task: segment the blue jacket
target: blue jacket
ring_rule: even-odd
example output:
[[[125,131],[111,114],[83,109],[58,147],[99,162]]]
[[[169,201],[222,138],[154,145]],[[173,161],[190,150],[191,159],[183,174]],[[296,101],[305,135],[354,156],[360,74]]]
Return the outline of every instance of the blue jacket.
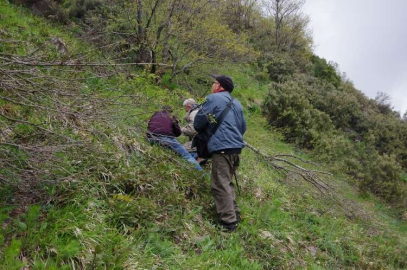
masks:
[[[247,129],[245,120],[240,102],[236,99],[234,99],[230,110],[214,135],[210,139],[208,143],[208,149],[209,153],[227,149],[243,148],[245,145],[243,139],[243,135]],[[225,91],[208,95],[205,102],[203,103],[196,116],[194,122],[194,129],[199,133],[208,132],[216,123],[210,123],[211,119],[216,119],[227,106],[232,98],[229,92]],[[213,118],[209,116],[213,114]]]

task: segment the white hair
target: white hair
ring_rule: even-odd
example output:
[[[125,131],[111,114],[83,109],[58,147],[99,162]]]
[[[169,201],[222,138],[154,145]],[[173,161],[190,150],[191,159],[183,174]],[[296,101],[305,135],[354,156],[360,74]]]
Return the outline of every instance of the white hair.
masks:
[[[192,106],[196,104],[196,101],[194,99],[190,98],[186,99],[183,103],[184,108],[185,107],[188,106]]]

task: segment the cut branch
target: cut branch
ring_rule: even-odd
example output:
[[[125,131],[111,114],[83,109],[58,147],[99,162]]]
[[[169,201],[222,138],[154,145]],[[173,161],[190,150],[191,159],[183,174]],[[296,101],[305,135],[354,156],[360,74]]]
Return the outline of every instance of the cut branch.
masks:
[[[125,66],[146,65],[154,65],[171,67],[171,69],[173,65],[169,64],[159,63],[73,63],[61,62],[57,63],[37,62],[34,61],[30,62],[26,62],[19,60],[12,60],[1,57],[0,56],[0,60],[9,61],[1,65],[4,66],[16,64],[28,66],[57,66],[61,67],[68,66],[78,67],[85,66]]]
[[[285,176],[289,174],[294,174],[299,176],[305,181],[313,186],[321,193],[325,195],[331,195],[332,188],[318,176],[320,174],[332,176],[332,173],[317,170],[313,170],[307,169],[285,158],[280,157],[290,157],[301,161],[310,164],[314,164],[308,161],[302,159],[293,155],[282,155],[270,156],[263,153],[260,150],[245,142],[246,146],[260,156],[275,170],[279,173]]]

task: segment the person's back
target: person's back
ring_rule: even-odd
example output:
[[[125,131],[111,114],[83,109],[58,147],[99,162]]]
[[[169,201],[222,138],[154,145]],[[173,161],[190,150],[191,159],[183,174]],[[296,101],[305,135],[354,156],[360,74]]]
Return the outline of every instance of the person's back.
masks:
[[[186,121],[186,125],[181,128],[182,134],[188,137],[190,141],[192,140],[194,136],[198,133],[194,128],[194,121],[199,109],[194,107],[185,115],[184,120]]]
[[[163,110],[153,114],[148,123],[148,132],[152,134],[159,135],[161,135],[173,137],[177,137],[181,135],[181,130],[177,120],[173,117],[171,117],[170,112],[167,110]]]
[[[209,153],[215,152],[227,149],[240,149],[245,146],[243,138],[243,135],[246,130],[246,123],[243,114],[242,106],[238,100],[234,98],[230,111],[226,116],[215,134],[210,139],[208,143],[208,149]],[[217,119],[223,111],[228,105],[232,99],[231,94],[227,91],[222,91],[222,92],[211,94],[206,97],[206,101],[195,117],[194,126],[198,132],[203,132],[207,129],[212,127],[217,123],[211,123],[208,120],[208,113],[212,114],[210,118]]]
[[[194,136],[198,133],[194,128],[194,120],[197,113],[199,109],[199,107],[195,100],[191,98],[187,98],[183,103],[183,106],[186,113],[187,114],[183,117],[186,123],[186,125],[181,128],[182,134],[188,137],[188,141],[185,143],[183,145],[188,152],[195,158],[197,158],[197,156],[196,149],[191,146]]]
[[[208,95],[205,100],[195,118],[194,124],[194,128],[200,133],[212,134],[208,143],[208,151],[212,159],[211,190],[214,197],[216,209],[220,219],[220,225],[225,229],[229,231],[235,230],[240,219],[240,211],[237,205],[235,195],[234,186],[232,182],[232,177],[240,163],[240,156],[241,150],[245,145],[243,139],[243,135],[246,130],[246,124],[241,104],[238,100],[232,98],[231,93],[234,88],[233,82],[231,78],[226,76],[218,76],[214,75],[215,81],[212,86],[212,94]],[[230,103],[230,109],[221,123],[219,117]],[[218,121],[219,126],[214,135],[212,133],[213,127],[216,125],[216,121]]]
[[[175,137],[179,137],[181,134],[181,129],[177,120],[175,116],[171,116],[172,110],[170,106],[164,106],[162,111],[159,111],[153,114],[148,123],[147,134],[147,139],[152,143],[158,144],[172,150],[189,161],[190,163],[194,164],[196,169],[201,170],[202,169],[195,159],[189,154],[181,144],[177,141]]]

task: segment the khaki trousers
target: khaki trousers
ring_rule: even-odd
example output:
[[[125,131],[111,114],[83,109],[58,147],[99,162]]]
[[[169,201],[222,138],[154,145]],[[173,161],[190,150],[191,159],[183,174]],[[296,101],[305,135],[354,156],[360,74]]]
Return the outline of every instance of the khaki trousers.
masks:
[[[231,154],[213,153],[212,158],[211,190],[214,197],[216,209],[217,212],[221,221],[225,223],[231,223],[237,221],[235,212],[240,211],[238,207],[236,202],[235,191],[234,186],[232,182],[232,177],[235,171],[239,165],[240,158],[240,154]]]

